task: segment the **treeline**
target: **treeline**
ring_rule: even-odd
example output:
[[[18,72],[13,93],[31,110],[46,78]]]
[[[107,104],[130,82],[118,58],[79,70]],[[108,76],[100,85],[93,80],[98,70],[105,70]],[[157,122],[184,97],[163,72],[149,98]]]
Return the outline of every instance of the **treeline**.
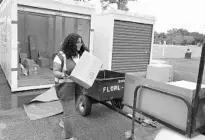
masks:
[[[157,44],[162,44],[167,43],[165,44],[182,45],[201,45],[201,44],[205,39],[205,35],[197,32],[189,32],[188,30],[184,29],[178,29],[174,28],[172,29],[167,31],[167,33],[161,33],[155,32],[154,35],[154,43]]]

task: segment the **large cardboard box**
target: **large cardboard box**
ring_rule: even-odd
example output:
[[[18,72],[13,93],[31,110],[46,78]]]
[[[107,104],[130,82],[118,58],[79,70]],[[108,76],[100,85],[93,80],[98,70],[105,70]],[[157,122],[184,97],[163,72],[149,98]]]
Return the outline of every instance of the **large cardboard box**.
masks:
[[[93,84],[103,64],[101,60],[95,56],[90,53],[89,53],[85,51],[76,65],[71,74],[71,79],[75,82],[87,89],[91,87]]]
[[[49,58],[41,57],[37,59],[37,64],[41,67],[49,67],[50,62]]]
[[[150,79],[155,81],[164,82],[171,82],[173,79],[173,67],[170,65],[166,64],[162,64],[158,63],[159,64],[149,64],[147,68],[146,79]]]

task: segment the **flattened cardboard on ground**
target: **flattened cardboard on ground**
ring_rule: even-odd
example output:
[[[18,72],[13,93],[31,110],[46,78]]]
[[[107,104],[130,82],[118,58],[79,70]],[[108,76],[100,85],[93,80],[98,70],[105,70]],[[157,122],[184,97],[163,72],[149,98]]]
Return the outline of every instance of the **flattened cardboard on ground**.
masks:
[[[56,95],[55,87],[53,87],[48,90],[35,98],[34,99],[30,101],[30,103],[23,106],[26,113],[30,120],[36,120],[48,117],[62,113],[63,111],[62,107]]]
[[[46,102],[54,101],[58,100],[57,96],[56,95],[55,87],[51,87],[50,89],[38,96],[32,100],[31,101],[30,103],[35,101]]]
[[[85,51],[76,65],[71,74],[71,79],[75,82],[87,89],[91,87],[93,84],[103,64],[101,60],[95,56],[90,53],[89,53]]]
[[[28,105],[24,105],[24,109],[26,113],[30,120],[36,120],[48,117],[62,113],[63,111],[62,107],[59,101],[51,101],[53,102],[39,103],[33,103]]]

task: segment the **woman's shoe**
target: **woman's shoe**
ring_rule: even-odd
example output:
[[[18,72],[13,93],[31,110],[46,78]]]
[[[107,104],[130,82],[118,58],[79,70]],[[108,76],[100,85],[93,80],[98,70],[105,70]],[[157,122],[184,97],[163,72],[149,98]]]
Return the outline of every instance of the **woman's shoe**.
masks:
[[[65,139],[66,140],[77,140],[77,139],[73,137],[69,138],[65,138],[65,131],[63,129],[62,134],[62,135]]]
[[[72,137],[73,138],[65,139],[66,140],[78,140],[76,138]]]

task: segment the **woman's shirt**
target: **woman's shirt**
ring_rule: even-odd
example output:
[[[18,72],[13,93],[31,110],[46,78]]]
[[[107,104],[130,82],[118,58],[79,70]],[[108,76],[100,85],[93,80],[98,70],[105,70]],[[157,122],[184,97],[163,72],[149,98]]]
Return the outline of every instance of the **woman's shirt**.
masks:
[[[73,59],[66,59],[66,70],[70,71],[70,74],[74,68],[76,64],[79,60],[79,56],[75,57],[71,58]],[[60,72],[64,71],[62,69],[63,69],[62,66],[63,68],[62,63],[63,63],[59,56],[57,55],[56,55],[53,61],[55,63],[60,64],[58,65],[62,67],[58,68],[59,70],[60,68],[62,71]],[[59,79],[57,78],[55,78],[55,82],[58,82]],[[69,83],[71,80],[72,79],[69,79]]]
[[[67,70],[72,69],[73,69],[79,60],[79,55],[78,57],[74,57],[71,59],[66,59],[66,66]],[[62,62],[58,55],[56,55],[53,61],[54,62],[58,64],[62,65]]]

